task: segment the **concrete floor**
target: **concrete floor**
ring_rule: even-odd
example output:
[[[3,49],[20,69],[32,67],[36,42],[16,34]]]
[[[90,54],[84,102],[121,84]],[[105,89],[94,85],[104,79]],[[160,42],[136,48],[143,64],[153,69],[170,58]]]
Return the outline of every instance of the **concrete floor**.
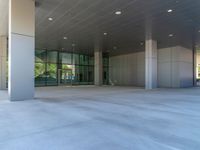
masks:
[[[200,150],[200,88],[182,89],[160,89],[149,91],[127,87],[50,87],[46,88],[36,88],[36,100],[23,101],[17,102],[9,102],[5,91],[0,91],[0,150]]]

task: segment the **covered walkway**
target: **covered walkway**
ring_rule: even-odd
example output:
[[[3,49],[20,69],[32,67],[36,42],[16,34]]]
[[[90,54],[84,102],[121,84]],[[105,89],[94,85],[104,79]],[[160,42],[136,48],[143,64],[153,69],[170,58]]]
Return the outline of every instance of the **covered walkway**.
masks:
[[[158,89],[147,91],[141,89],[129,87],[103,87],[86,86],[82,87],[48,87],[36,89],[36,99],[27,101],[11,102],[5,99],[0,101],[0,128],[4,130],[0,130],[0,149],[3,150],[42,150],[46,149],[51,150],[65,149],[76,150],[130,150],[130,149],[141,150],[195,150],[200,149],[200,88],[182,89]]]

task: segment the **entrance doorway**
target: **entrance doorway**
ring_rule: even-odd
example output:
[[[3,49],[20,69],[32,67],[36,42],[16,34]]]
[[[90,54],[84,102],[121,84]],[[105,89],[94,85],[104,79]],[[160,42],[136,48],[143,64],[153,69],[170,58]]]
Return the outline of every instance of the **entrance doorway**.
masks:
[[[58,85],[72,85],[73,84],[72,81],[73,83],[73,78],[74,78],[72,73],[72,69],[59,69],[58,72]]]

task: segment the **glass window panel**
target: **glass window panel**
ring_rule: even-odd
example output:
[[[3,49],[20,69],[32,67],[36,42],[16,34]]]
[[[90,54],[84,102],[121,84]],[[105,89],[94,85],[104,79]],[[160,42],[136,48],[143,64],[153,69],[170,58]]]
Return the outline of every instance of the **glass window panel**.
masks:
[[[80,64],[83,65],[84,63],[84,55],[80,55]]]
[[[73,66],[72,65],[62,64],[62,69],[65,70],[72,70],[73,68]]]
[[[35,62],[46,62],[46,50],[36,50],[35,53]]]
[[[109,68],[108,67],[104,67],[103,70],[103,83],[106,85],[110,84],[109,83]]]
[[[74,74],[74,79],[73,84],[78,85],[79,83],[79,66],[76,65],[74,69],[73,76]]]
[[[78,80],[78,72],[76,72],[80,70],[77,70],[75,65],[72,65],[71,69],[72,71],[71,70],[72,74],[72,79],[71,77],[72,81],[72,84],[77,84]]]
[[[81,55],[63,52],[53,51],[40,50],[36,50],[35,55],[35,62],[36,60],[35,69],[35,82],[36,86],[55,85],[59,84],[58,83],[58,72],[57,74],[58,69],[61,69],[60,76],[61,77],[59,82],[65,84],[72,84],[76,85],[83,84],[93,84],[94,82],[94,56]],[[108,67],[108,59],[104,62]],[[107,70],[105,74],[106,77],[108,71]],[[59,55],[59,61],[58,58],[58,53]],[[106,79],[105,77],[105,81],[106,83]]]
[[[73,76],[72,74],[72,70],[68,69],[69,70],[61,70],[61,82],[62,84],[66,84],[71,85],[72,84]]]
[[[35,82],[36,86],[45,85],[46,80],[45,69],[45,63],[35,63]]]
[[[88,65],[89,63],[89,57],[85,55],[80,55],[80,64],[83,65]]]
[[[79,69],[80,67],[79,72],[80,85],[81,84],[88,84],[88,66],[80,66]]]
[[[62,53],[64,52],[60,53],[59,58],[59,63],[66,64],[72,64],[72,54],[68,53]]]
[[[57,83],[57,64],[53,64],[49,63],[47,65],[47,70],[46,74],[47,80],[46,78],[47,84],[48,85],[56,85]]]
[[[89,56],[86,56],[85,54],[84,61],[84,65],[89,65]]]
[[[109,66],[109,58],[108,57],[104,57],[103,60],[103,65],[105,66]]]
[[[88,80],[89,84],[93,84],[94,82],[94,66],[90,66],[89,68],[88,66]]]
[[[57,59],[58,57],[57,56],[58,52],[56,51],[47,51],[47,62],[52,63],[57,63]]]
[[[73,64],[78,65],[79,63],[79,54],[73,54]]]
[[[84,82],[84,77],[83,66],[79,66],[79,81],[80,83]]]
[[[95,57],[91,56],[89,58],[89,65],[94,65],[94,58]]]
[[[74,65],[73,67],[73,65],[63,64],[62,63],[61,76],[61,83],[64,84],[70,84],[71,85],[74,79],[73,72]]]

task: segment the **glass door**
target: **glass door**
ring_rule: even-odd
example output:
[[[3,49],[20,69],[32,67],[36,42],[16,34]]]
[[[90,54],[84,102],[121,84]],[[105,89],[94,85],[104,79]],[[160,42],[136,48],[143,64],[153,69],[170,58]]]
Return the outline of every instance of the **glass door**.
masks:
[[[73,78],[72,71],[71,69],[59,69],[58,72],[58,85],[72,85]]]

